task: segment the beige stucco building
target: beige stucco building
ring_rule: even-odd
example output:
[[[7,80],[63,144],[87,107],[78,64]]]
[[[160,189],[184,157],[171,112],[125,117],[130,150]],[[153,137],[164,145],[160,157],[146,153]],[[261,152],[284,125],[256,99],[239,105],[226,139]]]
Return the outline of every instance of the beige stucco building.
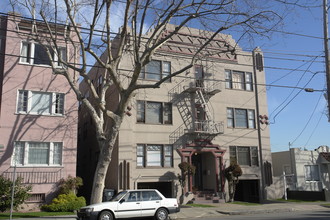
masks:
[[[0,174],[12,180],[14,176],[23,178],[23,183],[32,185],[31,197],[26,201],[27,209],[33,209],[46,202],[50,202],[54,197],[54,193],[57,189],[57,183],[62,178],[66,178],[70,175],[75,178],[76,173],[77,129],[78,105],[74,94],[64,77],[53,74],[50,62],[44,48],[34,39],[31,20],[21,18],[19,15],[9,14],[11,15],[0,17],[0,136]],[[67,47],[62,40],[61,47],[62,57],[69,62],[74,62],[77,58],[72,47]],[[59,42],[63,36],[63,27],[59,26],[58,33]],[[37,25],[40,31],[43,26],[38,21]]]
[[[207,192],[216,195],[224,196],[227,188],[223,174],[224,167],[229,166],[231,160],[236,160],[240,165],[243,171],[237,189],[236,200],[247,201],[260,201],[262,193],[267,198],[267,185],[271,184],[271,168],[268,164],[265,174],[261,174],[261,167],[264,163],[271,164],[269,133],[267,122],[259,124],[259,115],[267,116],[267,103],[265,86],[265,75],[262,65],[262,51],[256,50],[259,57],[258,68],[254,69],[252,53],[243,51],[229,35],[219,34],[199,57],[194,67],[164,83],[159,88],[138,90],[130,103],[129,116],[125,116],[113,155],[106,182],[106,188],[118,191],[126,189],[143,188],[158,188],[165,196],[174,197],[179,197],[181,192],[177,175],[180,171],[178,164],[185,160],[196,167],[196,174],[189,179],[186,191]],[[194,53],[207,39],[208,32],[190,28],[185,28],[175,35],[155,53],[150,63],[146,65],[139,78],[139,83],[152,83],[176,71],[189,64]],[[97,158],[98,151],[93,138],[93,126],[89,116],[82,105],[79,114],[78,175],[83,177],[85,185],[84,192],[87,197],[90,191]],[[128,52],[120,67],[123,72],[130,72],[134,62],[132,56]],[[90,72],[90,77],[94,79],[95,87],[105,72],[95,66]],[[109,98],[109,105],[116,109],[116,102],[120,97],[116,90],[110,89]],[[82,81],[81,89],[88,96],[89,92]],[[170,33],[173,27],[169,27],[165,34]]]

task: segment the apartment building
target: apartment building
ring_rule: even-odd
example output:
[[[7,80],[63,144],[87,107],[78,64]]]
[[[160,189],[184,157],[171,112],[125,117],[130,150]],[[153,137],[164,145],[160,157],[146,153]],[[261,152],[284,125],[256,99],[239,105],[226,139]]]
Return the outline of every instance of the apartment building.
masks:
[[[225,167],[229,166],[230,161],[238,161],[244,173],[240,178],[235,199],[243,201],[260,201],[263,197],[267,197],[267,185],[271,185],[271,159],[268,123],[259,124],[259,115],[267,116],[266,88],[259,86],[265,83],[265,77],[261,62],[255,72],[251,52],[242,51],[230,35],[219,34],[201,54],[195,66],[184,73],[169,80],[156,89],[148,89],[138,90],[132,100],[120,130],[104,188],[118,191],[126,189],[145,188],[157,188],[166,196],[179,198],[181,194],[180,186],[177,176],[181,172],[178,166],[183,161],[188,162],[196,167],[196,174],[189,178],[186,191],[199,193],[206,192],[219,196],[225,196],[227,188],[223,173]],[[152,61],[145,66],[139,78],[139,82],[145,84],[154,82],[189,64],[195,51],[208,39],[206,35],[211,33],[187,27],[176,34],[153,55]],[[78,167],[77,173],[84,179],[85,186],[84,191],[87,198],[91,190],[93,177],[99,152],[94,139],[93,126],[89,116],[82,105],[79,114]],[[97,89],[104,73],[101,69],[95,66],[89,73]],[[119,69],[128,74],[134,63],[132,57],[128,51]],[[121,94],[111,87],[108,95],[110,108],[115,109]],[[81,90],[89,97],[88,87],[82,81]],[[262,61],[262,51],[256,50],[260,59],[257,61]],[[169,26],[165,35],[171,32],[174,27]],[[262,173],[260,167],[266,167],[268,172]]]
[[[74,94],[63,76],[53,74],[49,59],[43,46],[34,40],[33,24],[40,32],[44,27],[41,22],[34,23],[30,20],[21,18],[17,15],[12,14],[0,17],[1,24],[0,33],[0,162],[0,174],[12,180],[14,176],[23,178],[23,183],[32,185],[31,196],[26,203],[26,209],[33,209],[46,202],[50,202],[53,198],[56,190],[58,181],[69,176],[76,177],[77,124],[78,114],[78,105]],[[60,49],[62,58],[73,63],[77,57],[73,56],[73,48],[68,47],[62,40]],[[64,27],[58,26],[58,40],[63,39],[64,33]],[[55,62],[59,55],[51,50]],[[58,64],[60,68],[65,68]]]

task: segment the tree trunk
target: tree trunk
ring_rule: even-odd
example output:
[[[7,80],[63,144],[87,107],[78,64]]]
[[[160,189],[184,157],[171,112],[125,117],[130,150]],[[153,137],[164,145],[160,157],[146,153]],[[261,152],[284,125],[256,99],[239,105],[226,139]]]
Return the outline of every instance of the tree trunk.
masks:
[[[118,123],[114,122],[114,125],[112,126],[112,130],[110,138],[107,140],[99,141],[99,145],[101,150],[100,152],[98,161],[97,166],[95,171],[91,197],[90,204],[93,204],[102,202],[103,191],[104,189],[105,181],[108,169],[111,161],[113,148],[114,148],[118,134],[120,125],[121,123],[121,119]]]

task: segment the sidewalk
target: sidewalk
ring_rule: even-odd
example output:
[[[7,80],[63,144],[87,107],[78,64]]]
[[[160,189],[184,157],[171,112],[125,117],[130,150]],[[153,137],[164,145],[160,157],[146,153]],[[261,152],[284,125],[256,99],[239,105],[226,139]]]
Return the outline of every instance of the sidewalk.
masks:
[[[271,202],[273,203],[250,205],[242,205],[227,203],[217,203],[209,204],[215,207],[208,208],[192,207],[186,206],[182,207],[179,213],[171,214],[170,217],[171,220],[176,219],[196,218],[211,217],[225,215],[236,215],[259,214],[263,213],[286,212],[302,211],[311,210],[330,210],[330,208],[321,206],[327,202],[312,203],[308,203],[276,202]]]
[[[312,210],[324,210],[329,211],[330,209],[329,207],[325,207],[321,206],[327,202],[300,203],[284,202],[271,202],[266,204],[244,205],[233,204],[229,203],[215,203],[209,204],[213,206],[213,207],[204,208],[200,207],[195,207],[185,206],[181,207],[180,213],[171,214],[170,217],[171,220],[189,219],[194,218],[212,217],[224,215],[239,215],[256,214],[265,213],[284,212],[288,212]],[[41,218],[23,218],[18,220],[76,220],[76,216],[72,215],[72,216],[43,217]]]

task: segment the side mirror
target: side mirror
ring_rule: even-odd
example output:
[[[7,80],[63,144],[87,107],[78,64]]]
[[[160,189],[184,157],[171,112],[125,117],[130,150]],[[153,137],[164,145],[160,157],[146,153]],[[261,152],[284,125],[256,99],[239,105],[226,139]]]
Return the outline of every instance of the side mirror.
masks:
[[[121,204],[126,201],[124,200],[126,199],[122,199],[118,202]]]

